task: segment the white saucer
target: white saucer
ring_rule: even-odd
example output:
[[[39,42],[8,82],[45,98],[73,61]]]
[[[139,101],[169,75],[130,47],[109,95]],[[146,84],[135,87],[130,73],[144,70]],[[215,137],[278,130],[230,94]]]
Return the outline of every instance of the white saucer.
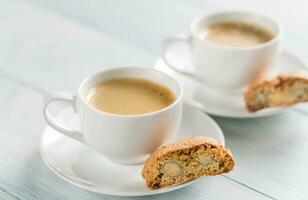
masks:
[[[183,85],[184,89],[184,102],[200,109],[209,114],[217,116],[239,118],[253,118],[272,115],[283,111],[287,107],[282,107],[276,108],[266,109],[256,112],[250,113],[246,108],[245,103],[243,98],[243,94],[232,95],[216,91],[199,82],[187,77],[180,74],[169,68],[167,64],[160,58],[156,62],[154,66],[155,68],[160,70],[173,76]],[[298,58],[286,51],[283,51],[278,61],[277,66],[271,73],[283,72],[302,71],[307,71],[308,68]],[[189,58],[190,54],[188,48],[184,48],[180,46],[171,47],[167,55],[174,65],[179,67],[181,69],[186,69],[191,71],[193,68]]]
[[[102,155],[97,153],[93,150],[86,146],[65,136],[48,126],[46,127],[41,140],[40,150],[42,158],[51,171],[63,179],[79,187],[92,191],[109,195],[126,196],[139,196],[163,193],[181,188],[191,184],[197,180],[171,187],[155,190],[150,190],[146,187],[145,182],[141,176],[142,165],[122,165],[112,162]],[[215,138],[224,146],[224,136],[221,130],[214,120],[207,115],[188,105],[184,105],[182,124],[179,133],[179,138],[189,136],[193,134],[198,135],[202,135]],[[64,122],[72,127],[77,126],[77,117],[73,114],[71,109],[67,109],[58,115],[56,119]],[[205,178],[203,181],[207,181]]]

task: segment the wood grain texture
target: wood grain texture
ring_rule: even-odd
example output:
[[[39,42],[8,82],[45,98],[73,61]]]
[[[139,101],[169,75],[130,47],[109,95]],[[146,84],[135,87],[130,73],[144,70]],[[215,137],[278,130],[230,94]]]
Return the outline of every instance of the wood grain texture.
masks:
[[[25,0],[35,4],[78,22],[86,26],[103,33],[108,33],[120,39],[141,47],[146,51],[151,52],[155,55],[159,55],[160,43],[168,34],[176,32],[188,33],[190,22],[197,16],[205,15],[210,12],[222,10],[247,10],[262,13],[273,16],[283,23],[281,24],[286,27],[285,33],[284,46],[299,55],[308,62],[308,49],[302,48],[303,41],[307,41],[308,24],[306,22],[307,13],[306,15],[307,3],[302,0],[290,0],[282,1],[274,0],[270,1],[266,0],[256,0],[252,1],[238,0],[229,1],[221,0],[217,0],[213,1],[209,0],[172,0],[166,1],[162,0],[150,1],[134,0],[126,1],[116,0],[112,1],[108,0],[92,0],[88,1],[76,0],[48,0]]]
[[[103,69],[116,66],[146,66],[153,61],[154,57],[136,46],[120,40],[108,34],[98,32],[94,29],[81,26],[78,22],[64,18],[57,14],[50,14],[48,10],[13,0],[14,1],[4,1],[0,7],[0,20],[2,30],[0,40],[2,47],[0,50],[1,57],[0,66],[1,71],[14,78],[35,86],[39,86],[46,91],[57,89],[75,91],[80,81],[90,74]]]
[[[38,151],[39,139],[46,124],[42,118],[41,107],[42,99],[47,92],[55,90],[76,91],[79,82],[90,73],[112,66],[129,65],[151,66],[159,54],[159,43],[169,32],[187,32],[189,23],[195,16],[222,8],[238,7],[272,13],[292,27],[286,31],[286,46],[300,55],[308,57],[308,50],[301,47],[307,39],[308,25],[304,22],[304,7],[300,1],[295,0],[294,5],[279,1],[279,10],[274,7],[278,4],[271,2],[264,8],[265,0],[250,2],[238,0],[227,3],[221,0],[213,2],[200,0],[184,1],[142,1],[138,0],[124,1],[90,0],[92,1],[70,0],[61,1],[57,0],[50,1],[32,0],[23,1],[11,0],[0,0],[0,151],[0,199],[141,199],[294,199],[306,199],[308,195],[308,157],[308,106],[302,105],[276,116],[259,119],[247,119],[243,120],[233,119],[215,118],[225,133],[227,146],[231,148],[238,164],[233,172],[227,176],[211,177],[211,187],[207,187],[201,182],[180,190],[156,196],[133,198],[114,197],[97,194],[80,189],[65,182],[48,170],[41,160]],[[300,10],[302,15],[289,15],[287,11],[294,12]]]
[[[305,172],[308,166],[308,150],[307,146],[308,142],[308,137],[307,133],[308,127],[308,118],[292,110],[276,116],[259,119],[233,120],[229,119],[215,118],[221,126],[226,137],[227,144],[232,150],[237,160],[237,169],[229,176],[254,188],[278,199],[305,199],[308,195],[308,177]]]

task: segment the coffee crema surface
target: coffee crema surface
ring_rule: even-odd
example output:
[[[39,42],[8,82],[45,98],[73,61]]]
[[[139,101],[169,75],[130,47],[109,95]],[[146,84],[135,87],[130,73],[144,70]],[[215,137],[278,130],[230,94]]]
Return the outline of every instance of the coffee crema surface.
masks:
[[[105,81],[104,81],[96,85],[90,89],[88,96],[88,100],[89,104],[99,110],[115,114],[128,115],[135,115],[148,113],[157,111],[162,109],[168,106],[174,102],[176,98],[172,91],[167,87],[158,83],[148,80],[136,78],[117,78]]]
[[[201,35],[202,39],[218,44],[228,46],[239,47],[243,47],[256,45],[264,43],[270,41],[275,36],[272,32],[258,25],[251,24],[242,22],[218,22],[208,26],[206,30],[202,36]]]

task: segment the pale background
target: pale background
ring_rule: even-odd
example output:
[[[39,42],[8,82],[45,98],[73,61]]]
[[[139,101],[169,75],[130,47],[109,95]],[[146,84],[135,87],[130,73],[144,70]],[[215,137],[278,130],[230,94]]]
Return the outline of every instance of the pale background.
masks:
[[[62,200],[77,199],[125,199],[125,198],[100,195],[80,189],[67,183],[49,171],[40,158],[38,147],[40,137],[46,125],[41,115],[41,104],[45,94],[56,89],[75,92],[79,82],[87,75],[103,68],[122,65],[153,66],[159,54],[160,41],[171,32],[188,32],[189,23],[193,18],[215,10],[228,9],[247,9],[275,16],[282,22],[286,28],[283,47],[308,62],[308,20],[307,3],[303,0],[274,0],[257,0],[253,1],[235,0],[231,1],[211,0],[157,0],[153,1],[137,0],[25,0],[0,0],[0,199],[58,199]],[[241,120],[237,119],[215,118],[225,133],[227,146],[231,148],[237,161],[236,169],[226,176],[209,177],[210,185],[200,182],[181,190],[160,195],[136,198],[137,199],[295,199],[308,199],[308,106],[301,106],[272,117]]]

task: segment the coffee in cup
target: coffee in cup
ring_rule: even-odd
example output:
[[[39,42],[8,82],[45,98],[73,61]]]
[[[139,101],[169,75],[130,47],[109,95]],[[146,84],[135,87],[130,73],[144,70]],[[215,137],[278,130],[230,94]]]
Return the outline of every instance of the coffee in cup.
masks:
[[[266,28],[259,25],[248,23],[237,21],[221,21],[223,22],[214,23],[206,27],[204,31],[200,31],[199,35],[200,39],[201,39],[221,45],[235,47],[243,47],[252,46],[264,43],[269,41],[273,39],[274,35],[271,31],[266,29]]]
[[[137,78],[127,78],[123,77],[104,81],[98,84],[91,88],[87,97],[89,104],[99,110],[115,114],[126,115],[136,115],[148,113],[160,110],[172,104],[176,100],[175,96],[171,90],[166,86],[149,80]]]

